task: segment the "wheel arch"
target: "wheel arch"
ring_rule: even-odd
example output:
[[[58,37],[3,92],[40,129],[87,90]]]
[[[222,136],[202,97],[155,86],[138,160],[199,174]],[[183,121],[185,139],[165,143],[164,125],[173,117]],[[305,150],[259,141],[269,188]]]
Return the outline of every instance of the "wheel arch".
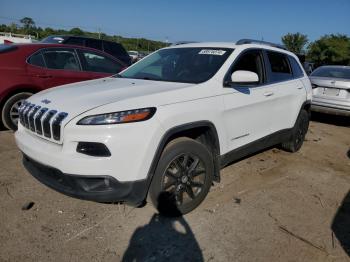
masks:
[[[158,162],[163,151],[167,144],[174,139],[180,137],[188,137],[199,141],[204,144],[213,155],[214,167],[214,182],[220,182],[220,143],[217,131],[215,126],[212,122],[208,121],[195,121],[197,122],[192,122],[173,127],[171,128],[164,134],[159,143],[151,164],[148,174],[147,194],[155,172]]]

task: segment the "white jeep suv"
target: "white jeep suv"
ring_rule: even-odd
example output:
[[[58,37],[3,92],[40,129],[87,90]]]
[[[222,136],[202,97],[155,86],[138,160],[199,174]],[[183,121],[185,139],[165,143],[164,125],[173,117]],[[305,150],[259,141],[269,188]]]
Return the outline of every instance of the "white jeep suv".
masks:
[[[312,92],[311,84],[296,56],[279,46],[265,42],[250,40],[241,40],[236,43],[190,43],[161,49],[113,77],[66,85],[41,92],[29,98],[20,109],[20,123],[15,136],[18,147],[23,153],[23,165],[37,179],[48,186],[69,196],[101,202],[123,202],[134,205],[142,205],[148,197],[159,211],[171,215],[185,214],[197,207],[206,196],[212,184],[220,181],[220,169],[232,162],[267,147],[278,145],[287,151],[294,152],[300,149],[308,128],[310,104]]]

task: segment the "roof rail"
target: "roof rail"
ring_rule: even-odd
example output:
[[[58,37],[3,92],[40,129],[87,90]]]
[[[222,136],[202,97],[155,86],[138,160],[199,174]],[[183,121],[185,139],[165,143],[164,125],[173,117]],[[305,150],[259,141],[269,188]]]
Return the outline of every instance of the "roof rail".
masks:
[[[193,41],[180,41],[172,43],[172,46],[182,45],[183,44],[197,43],[199,42]]]
[[[265,45],[273,47],[278,48],[285,50],[287,50],[287,48],[285,46],[269,42],[259,40],[247,39],[241,39],[235,43],[237,44],[235,45],[252,44],[258,44]]]

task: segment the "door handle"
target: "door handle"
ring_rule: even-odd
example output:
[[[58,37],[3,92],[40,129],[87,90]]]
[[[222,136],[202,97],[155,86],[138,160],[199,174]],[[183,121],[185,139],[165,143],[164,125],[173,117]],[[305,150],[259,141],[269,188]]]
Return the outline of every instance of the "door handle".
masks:
[[[274,93],[270,91],[269,92],[265,92],[264,95],[264,96],[268,97],[274,95]]]
[[[303,86],[298,86],[297,89],[303,89]]]

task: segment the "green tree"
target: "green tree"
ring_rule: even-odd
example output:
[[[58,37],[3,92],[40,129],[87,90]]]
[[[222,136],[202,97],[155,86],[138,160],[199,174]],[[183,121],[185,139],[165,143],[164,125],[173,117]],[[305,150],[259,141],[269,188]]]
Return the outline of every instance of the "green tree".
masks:
[[[27,30],[28,30],[35,27],[35,23],[33,19],[29,17],[25,17],[20,20],[20,21],[22,24],[24,29]]]
[[[77,28],[72,28],[69,32],[69,34],[81,36],[82,35],[84,35],[84,30],[83,32],[80,28],[76,27]]]
[[[296,33],[289,33],[286,35],[282,37],[282,43],[285,45],[288,50],[294,53],[298,54],[302,54],[305,46],[308,42],[308,38],[307,35],[302,34],[298,32]]]
[[[327,64],[330,65],[350,65],[350,39],[348,36],[339,34],[336,35],[332,34],[330,35],[326,35],[317,40],[313,42],[309,45],[308,50],[307,58],[313,62],[318,66]]]

